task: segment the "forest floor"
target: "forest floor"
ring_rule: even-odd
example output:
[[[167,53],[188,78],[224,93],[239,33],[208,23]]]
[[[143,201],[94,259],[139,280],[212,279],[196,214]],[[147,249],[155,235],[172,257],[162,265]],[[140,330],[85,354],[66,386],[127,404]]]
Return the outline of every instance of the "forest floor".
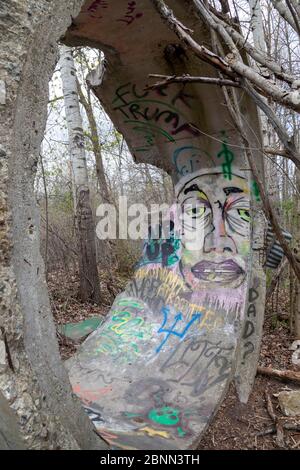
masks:
[[[271,450],[280,448],[300,450],[300,431],[284,430],[284,446],[278,442],[276,433],[265,433],[275,427],[267,409],[266,392],[271,399],[274,411],[277,418],[283,417],[278,403],[277,394],[281,391],[299,389],[295,384],[290,383],[286,384],[270,377],[257,375],[253,389],[247,404],[240,403],[237,397],[234,385],[231,386],[226,398],[208,429],[198,448],[202,450],[231,450],[251,449],[256,450]],[[115,295],[125,287],[127,280],[126,276],[121,276],[114,273],[114,284],[112,287],[106,274],[100,272],[100,280],[102,291],[106,293],[103,299],[103,305],[97,306],[80,302],[77,297],[78,287],[78,277],[76,273],[55,272],[49,275],[48,282],[52,307],[56,324],[78,322],[93,316],[103,316],[107,313]],[[298,370],[291,362],[292,353],[289,348],[293,340],[286,321],[276,319],[278,313],[280,318],[287,314],[289,306],[288,294],[283,289],[275,300],[275,307],[270,301],[267,307],[259,365],[281,370]],[[66,359],[75,353],[80,343],[68,340],[58,334],[61,354],[63,359]],[[107,283],[111,285],[108,293],[106,287]]]

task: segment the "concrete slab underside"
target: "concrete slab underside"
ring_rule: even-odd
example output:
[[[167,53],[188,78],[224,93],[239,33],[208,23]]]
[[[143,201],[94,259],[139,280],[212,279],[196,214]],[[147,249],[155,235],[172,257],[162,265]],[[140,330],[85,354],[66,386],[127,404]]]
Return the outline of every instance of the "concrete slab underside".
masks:
[[[88,76],[90,84],[118,129],[123,133],[136,161],[155,165],[166,170],[174,179],[176,200],[186,217],[183,237],[180,241],[174,236],[164,240],[146,242],[138,268],[124,292],[117,297],[106,320],[83,344],[79,352],[67,365],[74,392],[78,395],[100,434],[115,448],[142,449],[186,449],[195,447],[224,397],[230,381],[235,377],[241,400],[246,401],[253,382],[260,341],[264,300],[264,274],[262,266],[263,224],[260,198],[247,163],[244,150],[228,113],[221,90],[214,86],[173,84],[156,90],[146,91],[150,73],[177,75],[217,76],[215,71],[182,48],[177,38],[162,21],[150,1],[97,0],[86,2],[64,38],[68,45],[89,45],[103,50],[106,58],[105,65]],[[210,45],[209,33],[184,1],[168,1],[179,20],[195,31],[194,37],[202,44]],[[259,126],[255,106],[241,93],[239,99],[245,127],[253,144],[253,128],[259,136]],[[186,235],[192,231],[195,217],[205,226],[204,238],[191,248]],[[196,212],[188,213],[183,210],[187,199],[195,203]],[[257,164],[261,167],[261,158],[257,152]],[[178,220],[173,216],[176,233]]]

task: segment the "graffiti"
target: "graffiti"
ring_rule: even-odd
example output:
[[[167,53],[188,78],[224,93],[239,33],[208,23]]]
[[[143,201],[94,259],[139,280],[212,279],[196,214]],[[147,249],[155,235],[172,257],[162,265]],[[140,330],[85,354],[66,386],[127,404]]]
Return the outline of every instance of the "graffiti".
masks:
[[[186,290],[186,286],[184,282],[181,277],[180,277],[175,273],[165,268],[157,267],[149,269],[142,268],[138,270],[135,274],[136,279],[144,279],[150,277],[153,279],[166,283],[171,286],[176,290]]]
[[[81,384],[75,384],[73,387],[73,391],[77,396],[81,398],[82,402],[87,405],[98,400],[103,396],[113,391],[111,386],[107,386],[102,388],[96,389],[84,389],[79,385]]]
[[[116,20],[117,21],[126,23],[127,27],[129,25],[137,19],[141,18],[143,15],[143,13],[141,12],[136,12],[137,5],[136,1],[129,1],[127,5],[127,9],[126,14],[122,17]]]
[[[175,142],[174,136],[185,134],[196,136],[200,134],[195,125],[188,123],[184,117],[173,104],[169,104],[159,99],[150,98],[148,91],[138,92],[136,85],[129,82],[119,87],[116,91],[116,96],[113,101],[114,111],[120,112],[123,116],[125,124],[130,125],[134,131],[140,133],[146,142],[145,145],[135,148],[135,151],[144,151],[150,148],[154,145],[156,136],[160,136],[164,137],[166,141]],[[184,96],[176,91],[176,95],[170,98],[171,103],[183,97]]]
[[[257,202],[261,201],[260,193],[258,185],[256,181],[254,179],[251,183],[252,192]]]
[[[194,288],[204,289],[219,287],[236,288],[243,284],[246,276],[246,264],[249,251],[249,231],[250,213],[249,192],[247,181],[236,172],[232,173],[230,187],[219,170],[210,171],[210,173],[196,172],[184,183],[177,184],[177,198],[182,207],[183,233],[182,244],[183,248],[181,261],[183,274],[189,284]]]
[[[179,262],[179,251],[181,247],[180,239],[175,238],[174,227],[174,222],[170,220],[170,231],[168,239],[162,239],[162,228],[161,223],[156,231],[153,227],[149,227],[149,239],[145,243],[143,252],[143,256],[137,267],[140,267],[147,264],[154,263],[160,263],[162,267],[171,266]]]
[[[148,411],[144,413],[124,413],[124,416],[129,419],[138,422],[149,423],[150,425],[154,425],[169,428],[171,432],[177,433],[177,436],[181,438],[191,434],[190,430],[186,428],[185,412],[173,407],[169,406],[163,406],[159,408],[153,408]],[[148,426],[144,426],[141,428],[139,428],[139,432],[143,431],[148,433],[152,436],[159,436],[169,438],[170,434],[166,432],[159,429],[153,429]]]
[[[151,409],[148,415],[149,420],[157,424],[165,426],[176,426],[177,431],[179,436],[182,437],[187,433],[183,430],[181,426],[178,426],[181,420],[180,415],[180,410],[176,409],[169,406],[165,406],[158,409]]]
[[[136,312],[144,312],[145,304],[135,299],[122,298],[117,300],[112,308],[112,316],[101,328],[98,334],[94,334],[91,338],[88,349],[84,352],[86,357],[93,356],[96,354],[102,354],[111,356],[113,358],[119,358],[121,362],[130,363],[134,362],[141,353],[138,345],[151,338],[153,325],[145,323],[145,319]]]
[[[150,286],[150,280],[156,281],[155,287],[153,284],[153,294],[151,297],[147,296],[147,303],[152,310],[161,310],[165,304],[170,304],[178,311],[182,312],[185,318],[190,321],[194,314],[198,313],[202,315],[198,325],[199,330],[206,328],[209,332],[223,325],[224,318],[216,316],[216,312],[207,308],[203,305],[193,303],[182,296],[189,292],[183,279],[174,272],[164,268],[157,267],[148,269],[140,268],[135,274],[136,281],[145,280],[145,285]],[[144,301],[145,289],[136,287],[134,291],[131,289],[128,293],[133,296],[135,295],[139,296],[143,295]],[[132,288],[134,284],[131,283]]]
[[[141,280],[135,278],[127,285],[126,290],[126,294],[133,297],[141,298],[148,306],[152,311],[159,310],[164,303],[164,299],[162,296],[158,296],[157,292],[160,285],[160,281],[156,279],[150,278],[145,278]]]
[[[75,20],[71,33],[86,37],[91,33],[104,50],[106,60],[101,69],[90,76],[91,84],[138,162],[156,165],[166,170],[176,184],[174,206],[180,209],[173,218],[175,230],[168,235],[162,234],[158,223],[158,237],[146,234],[141,258],[130,281],[115,300],[104,321],[83,343],[74,358],[70,358],[67,365],[73,387],[101,436],[115,447],[149,449],[190,449],[201,436],[218,407],[235,372],[238,378],[238,368],[242,360],[247,363],[246,372],[258,349],[258,302],[262,303],[256,284],[251,286],[259,253],[252,253],[254,232],[251,223],[250,202],[260,201],[259,191],[251,172],[244,169],[246,158],[226,109],[212,93],[206,97],[206,87],[174,83],[151,89],[149,73],[174,74],[187,67],[190,74],[195,69],[192,58],[164,27],[157,28],[157,41],[146,42],[141,40],[145,32],[149,32],[153,7],[137,0],[114,2],[107,0],[90,0],[85,3],[83,19]],[[119,224],[118,237],[128,229]],[[168,183],[163,194],[170,196],[171,188]],[[153,26],[158,24],[160,19],[153,16]],[[263,269],[259,269],[259,281],[263,276]],[[220,131],[228,127],[228,136]],[[102,15],[98,25],[94,19]],[[144,188],[138,187],[137,197]]]
[[[170,435],[167,431],[163,431],[151,428],[147,426],[142,428],[141,429],[140,427],[139,432],[143,432],[147,433],[150,437],[154,437],[157,436],[162,437],[167,439],[171,436]]]
[[[188,93],[186,93],[185,88],[185,86],[183,86],[174,96],[171,100],[172,105],[174,105],[175,106],[178,100],[182,103],[187,107],[191,108],[191,103],[189,103],[189,100],[194,100],[194,96]]]
[[[101,15],[95,16],[95,14],[100,7],[100,9],[104,9],[108,8],[108,1],[106,0],[96,0],[87,8],[87,12],[92,14],[89,15],[93,18],[101,19],[102,17]]]
[[[201,163],[201,157],[210,157],[207,153],[200,149],[196,147],[192,146],[184,146],[175,150],[173,157],[173,162],[175,166],[176,170],[179,175],[184,176],[193,172],[198,169]]]
[[[169,381],[192,387],[191,395],[197,396],[202,394],[210,388],[219,383],[225,381],[229,375],[231,368],[231,362],[230,358],[234,347],[230,346],[226,347],[222,345],[220,340],[218,343],[213,343],[205,339],[197,339],[193,337],[185,341],[180,343],[170,354],[167,359],[162,365],[160,371],[171,376]],[[195,376],[195,371],[200,363],[202,364],[201,370],[199,374]]]
[[[212,403],[205,404],[204,401],[201,406],[195,405],[184,408],[178,405],[173,406],[167,396],[172,393],[172,389],[168,383],[160,379],[154,378],[141,380],[130,385],[125,394],[125,399],[131,404],[139,408],[136,412],[124,412],[122,413],[125,418],[136,423],[140,423],[142,427],[138,431],[149,431],[153,435],[161,435],[161,428],[167,428],[170,433],[174,434],[180,438],[190,437],[191,433],[188,424],[191,419],[201,421],[204,417],[208,416],[213,408]],[[139,410],[143,406],[143,411]]]
[[[224,139],[222,144],[222,148],[221,150],[217,155],[218,158],[224,158],[224,161],[222,165],[224,179],[225,178],[231,181],[232,177],[232,163],[234,159],[234,155],[232,151],[228,148],[227,140]]]
[[[190,321],[186,324],[181,332],[180,332],[175,329],[178,323],[178,322],[185,321],[181,312],[177,313],[174,318],[174,322],[168,328],[167,326],[168,320],[169,322],[170,307],[167,306],[162,309],[163,316],[163,321],[161,326],[158,331],[158,333],[167,333],[164,339],[156,350],[157,353],[159,353],[168,340],[171,335],[175,336],[181,339],[183,339],[193,323],[200,319],[202,315],[201,313],[197,313],[193,315]]]
[[[152,240],[146,244],[146,256],[149,262],[161,262],[163,267],[167,266],[171,266],[179,261],[179,257],[176,253],[180,248],[180,240],[178,239],[176,240],[166,241],[162,242],[161,240]]]
[[[88,415],[91,420],[96,427],[104,421],[99,412],[89,407],[84,406],[85,411]]]
[[[254,345],[251,339],[255,333],[255,325],[252,319],[256,317],[256,305],[255,303],[259,297],[259,293],[255,288],[251,287],[249,290],[248,299],[249,304],[247,310],[247,317],[244,325],[242,337],[243,344],[242,345],[242,350],[243,354],[242,359],[242,364],[244,365],[247,357],[253,353],[255,349]]]
[[[164,404],[164,398],[167,394],[171,392],[172,388],[167,382],[161,379],[157,378],[149,377],[151,378],[145,378],[136,382],[135,382],[128,387],[124,395],[124,399],[130,404],[141,406],[149,406],[149,402],[152,407],[162,407]]]

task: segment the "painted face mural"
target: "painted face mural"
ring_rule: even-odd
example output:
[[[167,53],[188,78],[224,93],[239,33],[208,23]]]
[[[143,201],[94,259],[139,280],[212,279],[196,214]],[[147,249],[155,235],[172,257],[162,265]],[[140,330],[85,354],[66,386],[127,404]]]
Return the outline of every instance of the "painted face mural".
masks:
[[[188,284],[195,289],[214,289],[218,287],[237,288],[244,282],[246,275],[246,265],[249,247],[250,205],[248,183],[246,179],[237,172],[229,179],[225,177],[222,171],[216,170],[207,170],[192,174],[180,180],[176,188],[178,202],[181,208],[182,228],[182,251],[181,266],[183,275]]]
[[[251,265],[256,256],[253,248],[250,256],[250,225],[250,189],[256,201],[259,195],[250,171],[240,171],[245,165],[245,155],[233,128],[228,125],[230,118],[215,92],[198,96],[203,87],[174,84],[151,90],[145,82],[145,68],[141,68],[142,77],[137,73],[131,74],[129,64],[121,67],[112,60],[99,90],[99,96],[125,138],[137,161],[164,167],[176,182],[174,204],[163,209],[159,203],[150,215],[146,210],[148,230],[134,274],[122,292],[118,295],[101,325],[83,342],[75,356],[66,362],[73,388],[100,435],[116,449],[189,449],[198,446],[199,440],[224,397],[233,377],[242,382],[239,363],[246,364],[254,349],[256,307],[260,301],[258,284],[251,284]],[[146,28],[153,7],[149,4],[139,21],[122,25],[131,30],[141,22]],[[123,3],[123,16],[127,14],[127,1],[119,0],[114,20],[121,27],[119,8]],[[126,37],[120,36],[118,42],[125,51]],[[114,8],[101,8],[101,15],[110,14]],[[143,29],[139,29],[135,41],[137,45]],[[162,43],[169,44],[169,30]],[[131,56],[138,73],[140,66]],[[143,53],[141,64],[146,64]],[[120,82],[124,70],[124,81]]]

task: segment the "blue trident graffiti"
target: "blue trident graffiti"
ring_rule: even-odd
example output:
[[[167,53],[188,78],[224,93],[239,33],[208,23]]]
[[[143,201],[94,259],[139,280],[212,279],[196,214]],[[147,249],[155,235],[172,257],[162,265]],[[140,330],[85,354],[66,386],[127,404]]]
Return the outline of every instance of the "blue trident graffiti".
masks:
[[[193,323],[197,320],[201,318],[202,314],[198,313],[193,314],[191,320],[186,324],[184,329],[180,332],[175,330],[176,326],[179,321],[183,320],[183,316],[181,312],[179,312],[175,315],[173,324],[168,328],[166,325],[168,321],[168,316],[170,312],[170,307],[163,307],[161,310],[164,316],[163,322],[161,326],[158,331],[158,333],[167,333],[164,339],[156,350],[156,353],[159,353],[162,348],[167,341],[171,334],[183,339],[185,335]]]

